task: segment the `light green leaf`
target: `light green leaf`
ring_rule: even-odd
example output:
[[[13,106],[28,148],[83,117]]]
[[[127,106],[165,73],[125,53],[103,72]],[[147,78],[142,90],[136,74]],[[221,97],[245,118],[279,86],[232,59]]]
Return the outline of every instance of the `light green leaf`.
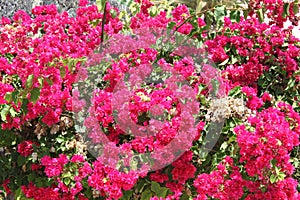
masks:
[[[218,24],[219,24],[224,21],[225,13],[225,6],[218,6],[220,7],[216,7],[214,13],[215,18]]]
[[[231,59],[231,61],[232,59],[231,64],[235,64],[238,60],[235,56],[232,56]]]
[[[9,104],[12,100],[12,92],[7,92],[4,97],[4,98]]]
[[[278,175],[278,179],[279,181],[284,180],[284,179],[286,175],[282,172],[281,171]]]
[[[109,11],[112,17],[112,18],[116,18],[118,14],[117,14],[116,10],[112,9]]]
[[[15,111],[13,107],[11,107],[9,111],[11,116],[14,118],[15,117],[18,115],[18,112]]]
[[[2,121],[6,121],[6,117],[9,111],[10,107],[10,106],[6,104],[5,104],[3,109],[2,107],[1,114],[1,119]]]
[[[63,179],[64,184],[68,185],[67,186],[71,183],[71,179],[70,178],[67,178]]]
[[[273,173],[270,177],[270,181],[273,185],[276,181],[277,183],[277,178]]]
[[[240,20],[241,12],[238,10],[233,10],[235,11],[231,11],[230,14],[230,18],[232,22],[240,22]]]
[[[34,75],[30,74],[32,75],[29,75],[26,81],[26,86],[27,88],[31,88],[33,84]]]
[[[158,10],[156,6],[152,6],[150,9],[150,12],[149,13],[151,17],[155,17],[158,13]]]
[[[98,9],[99,12],[103,12],[105,7],[106,0],[96,0],[96,5]]]
[[[196,10],[197,13],[201,11],[207,4],[208,3],[201,0],[198,0]]]
[[[257,12],[258,18],[259,16],[259,21],[262,23],[264,20],[264,13],[262,8],[258,10]]]
[[[219,66],[223,66],[227,64],[229,60],[229,58],[227,58],[227,59],[223,61],[223,62],[219,64]]]

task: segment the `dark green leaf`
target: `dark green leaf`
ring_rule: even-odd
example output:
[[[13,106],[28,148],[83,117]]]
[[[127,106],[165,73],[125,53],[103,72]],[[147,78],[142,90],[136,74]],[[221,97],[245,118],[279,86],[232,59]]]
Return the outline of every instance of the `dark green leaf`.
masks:
[[[18,166],[21,166],[25,164],[26,160],[26,158],[24,156],[20,155],[19,154],[17,161]]]
[[[29,103],[28,99],[24,99],[21,107],[22,110],[24,115],[26,115],[28,113],[27,104]]]
[[[161,187],[161,189],[160,187],[157,193],[156,191],[157,196],[160,197],[165,198],[167,195],[167,191],[168,193],[169,189],[165,187]]]
[[[62,79],[65,78],[66,74],[66,68],[63,66],[61,66],[60,69],[60,75]]]
[[[18,91],[14,91],[13,93],[12,91],[12,99],[15,104],[18,104],[18,98],[19,92]]]
[[[142,193],[141,198],[141,200],[150,200],[151,196],[152,198],[152,192],[150,190],[146,190]]]
[[[151,184],[151,190],[156,193],[158,192],[160,188],[160,184],[156,182],[152,181]]]
[[[284,6],[284,12],[282,13],[282,17],[285,18],[289,16],[290,14],[290,10],[289,12],[290,7],[290,3],[285,3]]]
[[[38,88],[33,88],[30,93],[30,101],[33,101],[31,102],[36,103],[39,98],[40,94],[40,89]]]
[[[232,22],[240,22],[240,16],[241,14],[239,10],[233,10],[235,11],[231,11],[230,14],[230,18]]]
[[[299,4],[294,3],[293,6],[293,13],[296,14],[299,12]]]
[[[53,85],[53,81],[51,79],[47,78],[45,78],[46,81],[50,86]]]
[[[130,190],[126,190],[128,191],[123,191],[123,195],[121,199],[122,200],[130,200],[132,196],[133,192]]]

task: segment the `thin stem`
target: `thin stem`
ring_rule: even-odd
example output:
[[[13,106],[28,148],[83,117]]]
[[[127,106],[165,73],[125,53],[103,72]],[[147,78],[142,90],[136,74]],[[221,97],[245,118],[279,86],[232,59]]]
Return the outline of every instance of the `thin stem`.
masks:
[[[101,40],[100,51],[101,53],[103,49],[104,35],[104,27],[106,19],[106,14],[107,10],[106,12],[107,4],[107,0],[105,3],[103,15],[102,20],[102,25],[101,36]]]

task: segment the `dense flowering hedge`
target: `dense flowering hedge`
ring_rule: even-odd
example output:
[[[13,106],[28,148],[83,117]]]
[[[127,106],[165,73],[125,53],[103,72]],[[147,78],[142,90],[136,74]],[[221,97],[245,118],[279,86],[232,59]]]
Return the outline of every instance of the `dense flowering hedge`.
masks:
[[[222,200],[233,199],[259,200],[264,199],[282,199],[295,200],[300,198],[297,188],[300,173],[297,168],[299,164],[300,102],[299,95],[300,68],[300,40],[292,35],[292,26],[284,30],[283,23],[289,19],[295,24],[298,11],[298,1],[287,3],[280,1],[250,1],[248,10],[233,9],[218,5],[210,9],[196,12],[188,9],[185,5],[155,5],[147,0],[138,0],[131,8],[131,16],[108,5],[103,13],[96,5],[88,6],[86,1],[81,0],[76,18],[70,18],[66,12],[58,13],[54,5],[35,7],[32,11],[36,18],[31,18],[24,12],[18,10],[12,21],[2,17],[0,29],[0,109],[1,113],[0,168],[0,180],[3,195],[14,194],[16,199],[150,199],[154,200],[167,199],[218,199]],[[77,75],[85,72],[83,67],[89,56],[101,45],[101,39],[106,40],[142,28],[171,29],[197,41],[200,50],[208,53],[209,60],[215,64],[214,68],[203,61],[202,75],[196,72],[196,67],[190,57],[180,56],[167,52],[155,45],[135,49],[125,53],[121,51],[125,48],[138,47],[134,39],[129,39],[121,46],[115,47],[113,59],[104,67],[96,70],[100,78],[92,99],[94,111],[92,114],[109,139],[125,151],[144,153],[154,151],[168,144],[175,138],[182,120],[187,120],[191,115],[180,115],[185,112],[179,105],[176,93],[160,84],[139,88],[133,91],[128,110],[132,121],[145,126],[152,122],[146,116],[152,105],[161,104],[167,119],[158,132],[148,137],[126,135],[123,128],[114,117],[112,108],[113,90],[124,75],[139,66],[156,61],[162,68],[170,68],[180,74],[189,83],[195,97],[200,104],[196,109],[199,120],[193,133],[187,132],[191,145],[177,160],[162,169],[150,172],[130,170],[119,170],[106,165],[101,159],[96,159],[90,153],[83,137],[77,130],[73,115],[84,107],[86,102],[79,100],[79,91],[73,89],[77,81]],[[218,120],[211,115],[219,106],[208,97],[211,86],[205,79],[213,73],[220,74],[223,84],[222,90],[227,94],[222,99],[224,109],[221,114],[225,122],[218,142],[205,158],[201,156],[200,148],[209,126]],[[84,123],[87,128],[91,128],[94,121],[87,117]],[[127,124],[126,117],[119,120],[122,125]],[[97,129],[92,134],[93,139],[97,140]],[[269,17],[268,22],[264,22],[264,14]]]

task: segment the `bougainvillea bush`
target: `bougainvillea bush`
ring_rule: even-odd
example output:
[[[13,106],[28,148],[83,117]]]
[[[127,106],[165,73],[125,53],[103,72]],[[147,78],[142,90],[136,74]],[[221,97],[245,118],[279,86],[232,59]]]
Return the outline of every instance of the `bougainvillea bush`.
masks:
[[[295,200],[300,198],[298,180],[300,176],[299,166],[300,102],[300,68],[300,40],[292,35],[293,26],[283,29],[283,24],[288,20],[297,25],[298,1],[289,2],[266,0],[261,1],[255,0],[249,1],[247,8],[228,7],[217,4],[211,7],[197,7],[197,12],[183,4],[176,5],[166,2],[159,4],[146,0],[138,0],[130,6],[130,13],[120,11],[109,4],[88,5],[88,1],[80,0],[76,18],[69,17],[67,13],[58,13],[55,5],[37,6],[32,10],[33,18],[23,11],[18,11],[11,20],[3,17],[0,22],[0,112],[1,116],[0,141],[0,187],[2,198],[52,200],[59,199],[140,199],[144,200],[179,199],[262,200]],[[113,101],[118,82],[134,69],[145,66],[142,71],[148,71],[147,64],[154,64],[162,68],[167,68],[181,75],[191,89],[190,94],[197,102],[198,107],[191,103],[193,114],[197,115],[194,130],[185,132],[183,139],[189,139],[190,144],[178,158],[159,169],[153,171],[137,170],[141,165],[139,160],[115,169],[89,151],[90,142],[80,131],[74,117],[88,104],[85,100],[79,98],[83,90],[76,90],[83,85],[87,91],[90,87],[94,89],[89,98],[93,105],[93,110],[83,122],[86,128],[92,130],[90,137],[94,140],[101,140],[97,131],[102,131],[109,140],[125,152],[148,153],[162,148],[175,139],[182,121],[188,122],[193,116],[180,106],[178,94],[160,82],[142,85],[132,91],[127,110],[129,115],[116,120],[113,110]],[[177,53],[162,45],[168,45],[175,33],[192,40],[195,48],[207,56],[200,61],[201,74],[191,56]],[[149,137],[126,134],[126,124],[130,121],[145,127],[152,123],[149,113],[154,104],[162,105],[156,112],[165,117],[164,122],[155,126],[161,128]],[[169,30],[170,38],[163,42],[159,38],[150,45],[140,45],[133,34],[140,29]],[[213,148],[203,157],[201,150],[209,129],[220,118],[224,119],[219,136]],[[84,68],[94,51],[105,51],[108,47],[113,52],[109,60],[94,67]],[[126,40],[113,47],[103,45],[112,38],[121,38],[127,36]],[[217,88],[223,91],[219,101],[212,99],[210,95]],[[81,77],[89,72],[96,74],[94,84]],[[214,81],[207,81],[208,77],[214,77],[216,73],[219,77]],[[165,153],[161,161],[175,155]],[[91,129],[95,123],[99,129]]]

